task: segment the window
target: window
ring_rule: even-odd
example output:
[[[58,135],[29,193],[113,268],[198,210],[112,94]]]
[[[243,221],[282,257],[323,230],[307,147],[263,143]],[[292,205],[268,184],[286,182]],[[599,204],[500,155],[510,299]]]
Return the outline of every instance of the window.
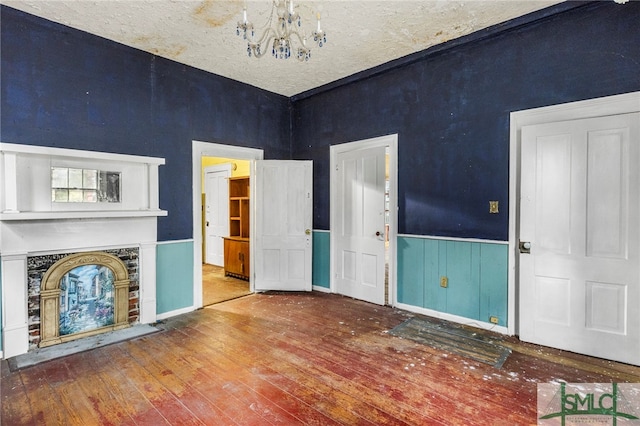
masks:
[[[92,169],[84,169],[60,167],[51,167],[51,186],[52,202],[56,202],[65,203],[69,202],[76,203],[92,203],[99,202],[120,203],[120,172],[104,171]]]

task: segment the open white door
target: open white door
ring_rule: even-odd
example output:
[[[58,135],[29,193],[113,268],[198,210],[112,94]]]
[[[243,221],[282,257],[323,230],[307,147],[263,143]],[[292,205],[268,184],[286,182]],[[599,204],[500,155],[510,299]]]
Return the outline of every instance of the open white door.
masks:
[[[640,114],[636,113],[527,126],[522,127],[522,149],[520,219],[520,338],[526,341],[608,359],[640,365],[640,169]]]
[[[338,153],[336,161],[336,200],[340,207],[332,227],[335,244],[334,250],[335,268],[335,288],[337,293],[381,305],[385,304],[385,160],[386,146],[382,145]]]
[[[229,226],[228,179],[231,175],[231,165],[221,165],[206,167],[204,172],[205,176],[205,244],[206,252],[205,263],[211,264],[219,266],[224,266],[224,260],[223,237],[229,236]]]
[[[255,162],[255,234],[252,240],[254,257],[254,291],[280,290],[293,291],[312,291],[312,213],[313,209],[312,188],[313,177],[311,161],[262,160]]]

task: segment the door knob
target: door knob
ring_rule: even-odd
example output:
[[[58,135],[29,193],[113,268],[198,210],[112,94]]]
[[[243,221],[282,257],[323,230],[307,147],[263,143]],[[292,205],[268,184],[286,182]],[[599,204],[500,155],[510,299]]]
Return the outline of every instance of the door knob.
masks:
[[[379,237],[380,235],[381,237],[381,234],[378,230],[378,233],[377,231],[375,235]]]
[[[306,229],[305,232],[306,235],[310,235],[311,234],[311,230],[310,229]]]
[[[526,254],[530,254],[531,247],[531,243],[527,241],[520,241],[519,243],[519,247],[520,253]]]

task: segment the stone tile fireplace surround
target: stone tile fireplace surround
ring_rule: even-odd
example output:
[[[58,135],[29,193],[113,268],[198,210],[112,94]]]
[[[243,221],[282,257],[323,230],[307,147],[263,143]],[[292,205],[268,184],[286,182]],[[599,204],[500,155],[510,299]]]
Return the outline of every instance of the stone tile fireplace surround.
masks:
[[[50,262],[73,253],[103,252],[125,258],[130,281],[128,290],[127,322],[152,323],[156,321],[156,300],[155,289],[156,267],[157,217],[168,213],[158,208],[158,167],[164,163],[164,159],[156,158],[0,143],[0,284],[2,288],[2,358],[8,358],[25,353],[36,347],[41,331],[35,332],[39,316],[33,306],[39,294],[33,287],[37,274],[35,265]],[[121,173],[122,199],[116,203],[55,203],[51,201],[51,167],[93,168]],[[135,258],[135,267],[131,262],[131,257]]]

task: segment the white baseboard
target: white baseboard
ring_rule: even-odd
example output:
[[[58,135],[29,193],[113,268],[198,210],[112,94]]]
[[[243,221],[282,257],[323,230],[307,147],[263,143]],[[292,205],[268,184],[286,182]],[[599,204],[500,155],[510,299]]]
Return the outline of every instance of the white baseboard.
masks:
[[[192,306],[184,308],[156,315],[156,320],[163,320],[172,317],[191,312],[197,309],[193,306]]]
[[[398,303],[395,307],[411,312],[420,314],[461,324],[495,332],[502,334],[509,335],[509,331],[507,327],[501,326],[494,324],[451,314],[439,312],[429,309],[406,304]]]

